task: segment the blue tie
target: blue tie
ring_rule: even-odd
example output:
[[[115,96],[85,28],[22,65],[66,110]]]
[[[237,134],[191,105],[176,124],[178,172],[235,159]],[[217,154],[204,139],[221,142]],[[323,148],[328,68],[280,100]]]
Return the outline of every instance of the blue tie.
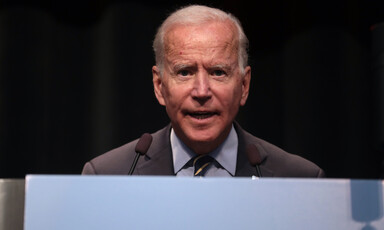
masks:
[[[208,166],[212,163],[214,159],[211,156],[207,155],[200,155],[196,157],[195,157],[193,161],[194,171],[194,176],[198,176],[203,177],[206,172],[208,168]]]

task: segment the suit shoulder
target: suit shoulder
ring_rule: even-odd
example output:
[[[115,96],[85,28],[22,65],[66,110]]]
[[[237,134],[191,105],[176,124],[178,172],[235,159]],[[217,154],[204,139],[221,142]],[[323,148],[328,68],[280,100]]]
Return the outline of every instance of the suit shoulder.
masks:
[[[254,136],[247,132],[242,129],[239,129],[241,135],[247,142],[247,144],[254,144],[258,149],[262,159],[261,167],[264,168],[272,173],[274,177],[324,177],[325,175],[322,169],[318,166],[312,162],[300,156],[286,152],[286,151],[266,141]]]
[[[273,168],[275,178],[276,177],[323,177],[324,173],[322,169],[314,163],[298,155],[293,154],[289,153],[282,149],[268,142],[258,138],[257,137],[259,145],[264,150],[266,154],[265,161],[265,165],[269,167]]]
[[[124,175],[128,174],[130,168],[132,164],[136,154],[135,149],[137,143],[139,139],[135,139],[135,140],[128,143],[119,147],[109,151],[99,156],[98,156],[86,163],[83,169],[82,174],[105,174]],[[153,140],[148,152],[156,146],[160,146],[159,142],[161,142],[161,136],[167,132],[168,126],[152,134]]]
[[[139,139],[137,139],[124,145],[109,151],[101,155],[94,158],[85,165],[83,170],[83,174],[117,174],[115,175],[121,174],[123,175],[128,173],[129,167],[132,163],[135,155],[135,146]]]

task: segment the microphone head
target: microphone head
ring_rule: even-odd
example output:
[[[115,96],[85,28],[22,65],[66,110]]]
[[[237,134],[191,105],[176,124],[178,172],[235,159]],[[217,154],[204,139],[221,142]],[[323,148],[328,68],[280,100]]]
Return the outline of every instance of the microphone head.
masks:
[[[139,140],[135,147],[135,152],[140,154],[141,155],[145,155],[147,152],[150,146],[152,141],[152,137],[151,134],[147,133],[144,133]]]
[[[251,165],[255,166],[260,164],[262,160],[259,152],[257,148],[254,144],[251,144],[246,147],[246,152],[248,156],[249,162],[250,160]]]

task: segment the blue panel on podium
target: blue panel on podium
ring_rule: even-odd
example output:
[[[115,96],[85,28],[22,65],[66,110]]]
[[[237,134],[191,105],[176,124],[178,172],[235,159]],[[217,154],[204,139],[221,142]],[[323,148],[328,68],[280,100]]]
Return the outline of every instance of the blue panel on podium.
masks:
[[[95,230],[136,229],[232,229],[328,229],[384,229],[383,208],[383,182],[375,180],[339,180],[317,179],[268,179],[252,180],[248,178],[198,178],[111,176],[34,176],[27,176],[25,218],[25,230],[79,230],[90,229]]]

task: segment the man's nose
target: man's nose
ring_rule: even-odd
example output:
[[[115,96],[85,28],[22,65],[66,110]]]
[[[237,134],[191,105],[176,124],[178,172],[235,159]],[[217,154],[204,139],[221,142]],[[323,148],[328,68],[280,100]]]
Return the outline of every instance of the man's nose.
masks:
[[[193,89],[191,94],[194,99],[200,101],[198,102],[203,103],[208,100],[212,97],[211,87],[210,82],[209,75],[210,74],[202,72],[204,73],[198,72],[200,73],[197,73],[194,80],[194,84]]]

